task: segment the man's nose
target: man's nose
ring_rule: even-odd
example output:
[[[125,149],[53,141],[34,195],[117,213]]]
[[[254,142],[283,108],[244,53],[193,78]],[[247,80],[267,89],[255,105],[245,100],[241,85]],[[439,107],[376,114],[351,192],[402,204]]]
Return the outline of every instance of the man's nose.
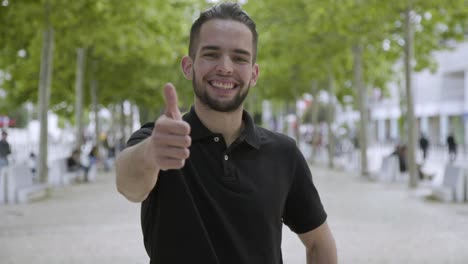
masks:
[[[233,70],[233,63],[230,57],[228,56],[222,56],[219,61],[216,69],[217,73],[226,74],[232,74]]]

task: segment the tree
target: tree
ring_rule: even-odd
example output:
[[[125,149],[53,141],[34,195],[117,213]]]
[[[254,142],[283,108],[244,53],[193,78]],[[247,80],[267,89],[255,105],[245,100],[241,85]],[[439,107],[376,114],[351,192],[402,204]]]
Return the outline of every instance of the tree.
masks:
[[[330,65],[337,84],[336,95],[347,91],[345,83],[352,79],[355,91],[352,95],[357,96],[361,115],[360,136],[361,158],[361,174],[367,175],[367,156],[366,152],[367,136],[367,104],[368,87],[386,89],[386,84],[396,78],[395,66],[404,56],[402,45],[410,41],[404,41],[403,17],[408,6],[406,0],[388,2],[375,0],[367,1],[354,0],[338,1],[297,1],[293,3],[281,0],[273,1],[249,1],[247,5],[257,22],[263,43],[260,49],[265,51],[264,55],[260,54],[260,61],[263,66],[261,86],[268,86],[268,91],[261,94],[266,97],[275,97],[288,98],[298,96],[284,87],[291,87],[291,69],[299,69],[300,74],[299,81],[295,79],[295,83],[299,82],[301,87],[307,87],[306,83],[312,80],[323,80],[327,77],[326,65]],[[415,25],[415,63],[411,70],[434,69],[434,64],[431,56],[433,51],[445,48],[444,41],[449,40],[462,40],[467,24],[466,20],[468,9],[459,7],[467,6],[466,0],[454,0],[450,1],[434,0],[427,1],[413,0],[412,11],[419,20]],[[407,122],[409,127],[414,125],[414,114],[409,113]],[[415,162],[411,158],[410,167],[415,168]],[[415,177],[414,169],[410,169],[413,181]],[[349,66],[352,57],[354,61],[354,66]],[[409,100],[407,105],[412,107],[413,102]],[[412,93],[408,87],[408,94]]]
[[[436,65],[431,55],[434,51],[447,48],[447,41],[452,40],[459,41],[464,39],[464,34],[467,28],[468,9],[460,9],[461,6],[466,6],[466,1],[462,0],[443,1],[437,0],[425,1],[411,0],[409,1],[401,1],[393,7],[396,13],[398,13],[404,18],[403,29],[399,31],[404,40],[404,55],[405,75],[406,103],[407,145],[407,153],[409,173],[410,174],[409,187],[414,189],[418,184],[419,178],[415,156],[417,136],[412,88],[412,71],[420,71],[427,68],[434,69]]]
[[[13,2],[2,10],[7,15],[0,17],[6,26],[1,28],[0,33],[7,41],[0,43],[0,51],[5,59],[0,62],[0,68],[13,77],[3,85],[9,100],[14,104],[32,101],[40,95],[41,115],[41,157],[47,161],[47,124],[47,112],[51,108],[58,114],[71,117],[73,112],[77,112],[77,119],[81,119],[80,101],[73,110],[74,93],[68,93],[74,82],[85,83],[83,79],[75,79],[75,75],[89,76],[89,70],[84,61],[96,63],[97,67],[93,71],[93,79],[89,83],[99,83],[100,92],[95,85],[94,99],[101,98],[104,104],[121,102],[124,98],[147,104],[157,105],[162,102],[156,86],[162,87],[163,82],[168,81],[168,77],[178,76],[176,59],[185,41],[185,31],[189,21],[187,14],[192,11],[198,1],[164,1],[155,3],[149,0],[136,3],[128,1],[111,2],[103,0],[88,0],[71,2],[63,0],[45,0],[41,1],[29,1]],[[82,48],[93,51],[86,53],[87,60],[77,59],[76,50]],[[42,46],[42,36],[36,29],[44,27],[47,33]],[[52,43],[49,29],[54,27],[55,37]],[[88,106],[92,96],[84,96],[85,102]],[[149,99],[148,91],[156,95],[154,100]],[[98,100],[94,100],[94,110],[97,110]],[[36,74],[39,70],[41,64],[41,78]],[[48,107],[49,87],[51,107]],[[37,83],[40,83],[40,94],[37,90]],[[20,50],[23,56],[16,56]],[[47,23],[42,25],[45,16]],[[41,56],[41,47],[45,50]],[[182,90],[181,97],[186,94]],[[147,94],[141,98],[139,94]],[[40,168],[39,173],[43,175]]]

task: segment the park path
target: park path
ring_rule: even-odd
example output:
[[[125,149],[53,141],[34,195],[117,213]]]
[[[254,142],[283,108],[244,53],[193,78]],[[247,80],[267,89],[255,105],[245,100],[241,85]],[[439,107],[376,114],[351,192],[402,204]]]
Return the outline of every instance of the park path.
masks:
[[[311,168],[315,182],[329,216],[328,220],[336,240],[340,263],[360,264],[365,263],[387,263],[468,264],[468,204],[447,204],[426,200],[427,189],[423,185],[415,190],[409,190],[404,183],[386,183],[374,182],[361,178],[354,173],[331,170],[316,166]],[[5,264],[66,264],[70,263],[89,264],[149,263],[143,246],[139,218],[139,204],[130,203],[116,191],[113,173],[100,172],[95,183],[73,185],[54,190],[48,199],[21,205],[0,205],[0,263]],[[283,238],[283,252],[285,264],[305,263],[304,250],[298,238],[285,227]]]

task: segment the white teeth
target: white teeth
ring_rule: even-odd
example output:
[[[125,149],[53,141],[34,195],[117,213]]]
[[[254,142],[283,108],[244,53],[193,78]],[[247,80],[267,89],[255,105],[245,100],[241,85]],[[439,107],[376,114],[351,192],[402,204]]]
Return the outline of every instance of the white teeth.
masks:
[[[232,83],[225,83],[223,82],[213,81],[211,82],[212,86],[213,86],[217,88],[226,89],[230,89],[234,88],[234,84]]]

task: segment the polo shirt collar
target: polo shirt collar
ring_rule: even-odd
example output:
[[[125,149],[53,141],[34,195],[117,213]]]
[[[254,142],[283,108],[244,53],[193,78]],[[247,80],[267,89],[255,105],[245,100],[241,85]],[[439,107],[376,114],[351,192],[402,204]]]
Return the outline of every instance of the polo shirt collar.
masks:
[[[190,124],[191,128],[190,136],[194,142],[210,136],[214,134],[214,133],[204,126],[197,115],[193,106],[192,106],[189,112],[188,112],[183,116],[183,120],[184,120]],[[255,125],[251,117],[247,111],[243,110],[242,118],[244,123],[244,129],[241,133],[240,138],[241,140],[245,140],[248,144],[257,149],[260,147],[258,133]]]

